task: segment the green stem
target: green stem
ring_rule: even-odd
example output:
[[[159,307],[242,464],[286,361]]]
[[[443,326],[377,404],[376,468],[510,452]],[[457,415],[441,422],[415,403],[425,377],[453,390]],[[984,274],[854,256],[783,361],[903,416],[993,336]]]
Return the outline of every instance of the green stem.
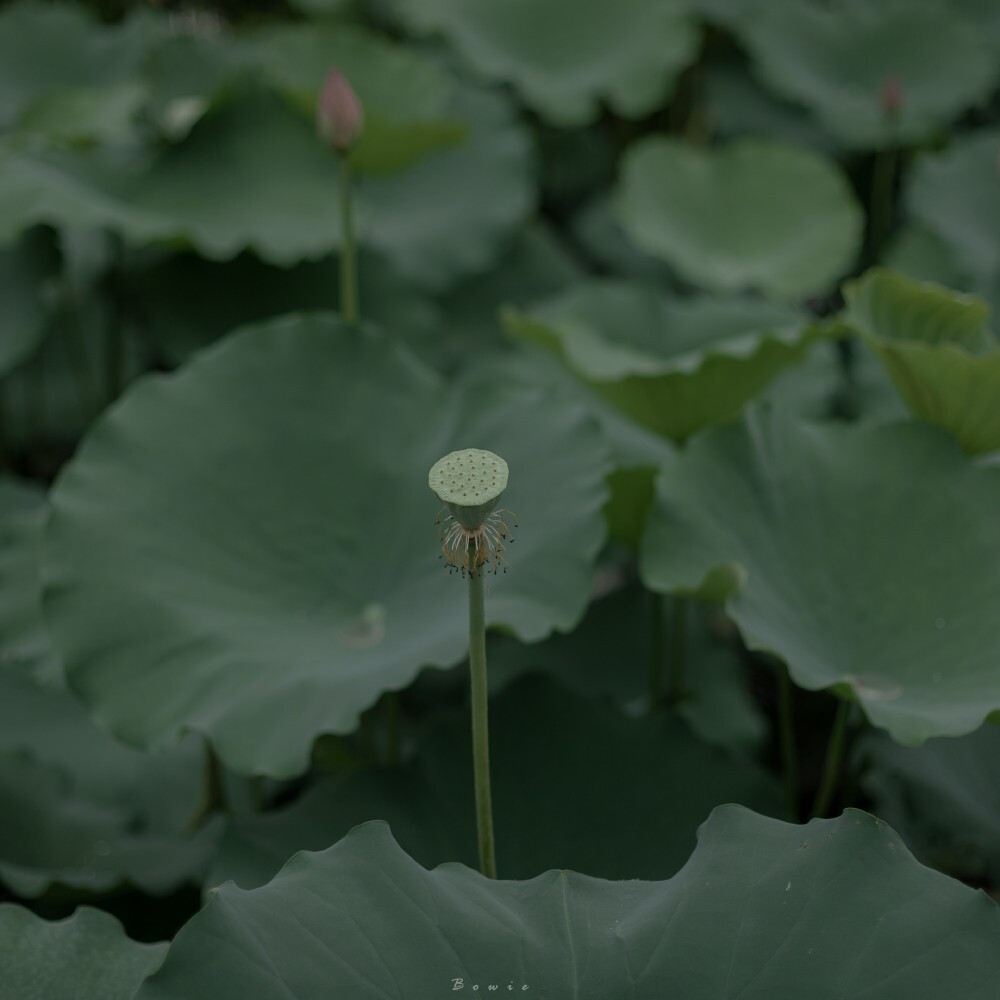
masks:
[[[845,740],[846,726],[850,709],[850,702],[840,699],[833,721],[825,758],[821,783],[814,802],[811,814],[814,818],[824,816],[828,810],[832,801],[842,760]]]
[[[222,812],[229,816],[230,810],[225,794],[225,781],[223,768],[213,746],[206,739],[205,746],[205,775],[202,795],[196,813],[188,824],[187,831],[192,832],[200,828],[208,818],[216,812]]]
[[[486,666],[484,592],[483,573],[469,574],[469,610],[473,753],[478,844],[481,873],[490,878],[496,878],[496,870],[489,763],[488,716],[488,698]]]
[[[685,675],[686,665],[686,636],[687,598],[675,595],[672,600],[670,668],[670,702],[676,704],[686,698],[688,694]]]
[[[664,642],[664,607],[665,597],[650,590],[649,594],[651,602],[650,617],[649,695],[651,709],[655,709],[659,704],[662,698],[663,686],[663,667],[665,655]]]
[[[792,687],[787,667],[784,663],[779,663],[776,668],[779,741],[789,814],[793,821],[799,820],[798,773],[792,699]]]
[[[891,230],[895,176],[897,167],[898,151],[894,146],[876,152],[872,168],[869,214],[869,241],[872,262],[876,262],[880,259],[885,242]]]
[[[358,325],[359,317],[356,248],[353,224],[352,182],[349,161],[346,155],[341,155],[340,160],[339,179],[342,228],[342,242],[340,250],[340,278],[341,312],[344,322],[352,326]]]

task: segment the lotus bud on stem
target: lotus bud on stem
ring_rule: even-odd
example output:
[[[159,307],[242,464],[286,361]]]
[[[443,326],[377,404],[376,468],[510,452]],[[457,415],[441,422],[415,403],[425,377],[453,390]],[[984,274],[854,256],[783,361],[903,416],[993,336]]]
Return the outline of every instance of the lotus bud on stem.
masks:
[[[503,459],[489,451],[467,449],[446,455],[431,467],[428,479],[430,487],[444,505],[437,519],[442,546],[441,558],[452,572],[458,572],[469,580],[470,675],[471,679],[473,757],[480,871],[489,878],[496,878],[496,868],[489,763],[488,717],[483,576],[488,571],[506,570],[506,546],[512,543],[510,527],[515,521],[509,511],[495,509],[507,485],[509,468]]]
[[[362,133],[364,122],[363,108],[354,90],[339,69],[334,67],[329,70],[317,104],[316,125],[320,138],[334,149],[339,158],[339,178],[342,236],[340,264],[341,312],[345,323],[356,325],[359,318],[356,253],[356,247],[353,228],[353,212],[349,153]]]

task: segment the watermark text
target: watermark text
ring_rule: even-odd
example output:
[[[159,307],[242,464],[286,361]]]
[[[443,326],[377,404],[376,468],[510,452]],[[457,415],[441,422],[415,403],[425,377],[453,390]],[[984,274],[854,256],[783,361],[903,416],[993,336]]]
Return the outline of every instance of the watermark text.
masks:
[[[469,989],[473,991],[496,992],[525,992],[529,990],[528,984],[515,984],[513,980],[506,983],[468,983],[462,978],[452,978],[452,991],[457,991],[465,989]]]

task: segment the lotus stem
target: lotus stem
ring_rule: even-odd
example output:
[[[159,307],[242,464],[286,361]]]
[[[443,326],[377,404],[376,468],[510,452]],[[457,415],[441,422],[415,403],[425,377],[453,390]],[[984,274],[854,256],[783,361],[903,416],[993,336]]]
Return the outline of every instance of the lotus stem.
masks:
[[[850,702],[840,699],[834,718],[828,743],[821,782],[811,812],[813,818],[825,816],[831,804],[839,775],[844,748],[847,721],[850,709]]]
[[[348,156],[344,154],[339,157],[339,180],[342,229],[342,241],[340,251],[340,282],[341,312],[344,322],[351,326],[356,326],[359,320],[359,300],[357,278],[356,246],[353,223],[352,176]]]
[[[496,878],[495,848],[490,777],[488,723],[488,699],[485,638],[484,583],[483,572],[468,573],[469,583],[469,611],[473,754],[479,863],[482,874],[490,878]]]
[[[490,779],[488,721],[488,696],[485,637],[484,574],[489,571],[506,570],[506,554],[514,518],[508,510],[497,510],[496,505],[507,486],[508,468],[504,460],[490,451],[467,449],[447,454],[431,468],[428,478],[429,487],[444,505],[437,519],[442,546],[440,557],[451,572],[469,578],[469,655],[471,687],[473,761],[476,820],[480,870],[485,877],[496,878],[495,848]]]
[[[780,748],[788,809],[790,818],[796,822],[799,817],[798,774],[792,698],[792,687],[787,666],[783,663],[778,663],[776,668],[777,690],[777,717]]]
[[[872,261],[876,263],[880,260],[884,245],[891,230],[893,210],[893,196],[898,156],[898,148],[890,147],[875,152],[872,170],[869,215],[869,239]]]

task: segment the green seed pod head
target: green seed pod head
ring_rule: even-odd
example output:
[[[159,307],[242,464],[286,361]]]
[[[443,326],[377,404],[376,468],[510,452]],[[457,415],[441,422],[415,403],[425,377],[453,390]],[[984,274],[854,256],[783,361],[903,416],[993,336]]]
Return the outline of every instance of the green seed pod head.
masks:
[[[428,476],[429,486],[461,525],[470,531],[478,530],[495,507],[507,485],[509,468],[504,460],[488,450],[466,449],[448,454],[435,463]]]

